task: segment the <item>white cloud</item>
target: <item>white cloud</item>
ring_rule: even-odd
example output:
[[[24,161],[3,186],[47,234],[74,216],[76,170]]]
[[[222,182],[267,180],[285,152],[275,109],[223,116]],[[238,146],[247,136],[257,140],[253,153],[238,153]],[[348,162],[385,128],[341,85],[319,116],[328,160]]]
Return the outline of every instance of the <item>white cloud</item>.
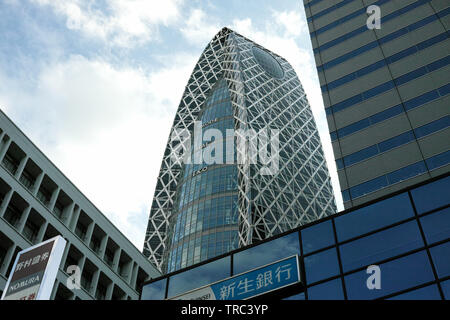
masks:
[[[62,1],[46,0],[29,0],[32,2],[44,6],[50,6],[56,14],[60,15],[66,19],[66,24],[67,28],[80,31],[90,37],[98,38],[121,47],[128,47],[148,42],[156,37],[159,25],[167,26],[178,21],[180,14],[180,8],[184,0],[166,0],[162,1],[152,0],[105,0],[105,8],[98,8],[95,1],[85,0],[66,0]]]
[[[203,10],[199,9],[193,9],[190,13],[190,15],[185,24],[180,30],[183,36],[191,43],[199,45],[205,47],[214,36],[221,28],[220,24],[217,23],[217,19],[214,19],[214,17],[209,17]]]
[[[0,88],[0,102],[8,107],[2,108],[61,170],[138,248],[142,249],[150,206],[165,146],[176,109],[195,61],[189,55],[182,54],[169,58],[171,65],[147,75],[142,70],[129,68],[117,68],[101,60],[89,60],[80,56],[71,56],[68,60],[48,65],[37,77],[38,86],[29,90],[22,88],[20,79],[9,79],[0,74],[0,83],[8,83],[8,90]]]

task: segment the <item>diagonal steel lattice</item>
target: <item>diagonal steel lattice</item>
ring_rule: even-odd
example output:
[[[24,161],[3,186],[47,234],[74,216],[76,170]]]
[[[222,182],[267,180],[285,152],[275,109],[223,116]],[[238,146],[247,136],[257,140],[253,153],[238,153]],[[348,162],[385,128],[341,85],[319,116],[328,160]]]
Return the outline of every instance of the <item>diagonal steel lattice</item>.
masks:
[[[283,77],[274,77],[267,72],[255,58],[254,47],[268,51],[250,40],[227,28],[223,28],[208,44],[198,61],[187,84],[177,111],[163,158],[154,194],[144,246],[144,253],[155,267],[164,272],[166,254],[169,238],[170,220],[183,167],[181,163],[174,161],[171,155],[174,151],[173,137],[182,129],[193,131],[194,124],[211,89],[219,79],[225,79],[230,92],[236,136],[242,130],[257,129],[279,129],[279,167],[276,174],[257,174],[263,165],[248,157],[252,156],[244,150],[237,150],[238,156],[248,160],[238,166],[238,183],[239,247],[247,245],[321,218],[336,212],[336,207],[329,175],[318,132],[306,95],[294,70],[286,60],[270,51],[284,71]],[[250,138],[249,147],[258,142]]]

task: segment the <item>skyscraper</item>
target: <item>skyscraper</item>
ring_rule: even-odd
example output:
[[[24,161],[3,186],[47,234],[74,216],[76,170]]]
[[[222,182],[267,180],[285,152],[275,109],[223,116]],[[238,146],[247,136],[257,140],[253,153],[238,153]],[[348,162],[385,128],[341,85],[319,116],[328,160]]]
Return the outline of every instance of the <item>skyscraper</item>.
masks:
[[[334,213],[336,209],[330,180],[317,129],[305,93],[295,72],[286,60],[227,28],[223,28],[208,44],[194,68],[177,111],[163,159],[152,204],[143,253],[161,270],[170,272],[255,242]]]
[[[450,167],[450,66],[450,41],[449,37],[450,15],[450,2],[446,0],[411,0],[405,1],[383,0],[374,1],[360,0],[327,1],[323,0],[304,0],[304,4],[322,92],[345,208],[352,207],[449,171]],[[381,17],[379,29],[372,22],[376,20],[378,12]]]

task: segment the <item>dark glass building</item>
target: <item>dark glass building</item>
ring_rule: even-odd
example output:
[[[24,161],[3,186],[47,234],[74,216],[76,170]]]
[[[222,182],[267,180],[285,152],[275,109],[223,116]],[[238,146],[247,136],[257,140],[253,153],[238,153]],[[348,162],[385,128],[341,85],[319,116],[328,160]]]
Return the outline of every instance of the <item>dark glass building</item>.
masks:
[[[141,299],[148,300],[171,299],[181,295],[207,289],[226,279],[230,283],[236,283],[232,291],[223,291],[215,298],[240,299],[240,295],[252,290],[257,294],[274,299],[299,300],[366,300],[379,299],[426,300],[450,300],[450,192],[450,176],[446,174],[396,192],[384,197],[319,220],[263,241],[259,244],[241,248],[177,272],[170,273],[144,284]],[[260,276],[254,277],[259,281],[241,280],[249,271],[292,256],[297,256],[299,261],[300,281],[272,292],[263,292],[259,285]],[[378,289],[367,285],[371,278],[370,266],[378,266],[380,285]],[[272,277],[264,277],[267,282],[277,282],[275,271]],[[212,298],[207,293],[201,297]]]
[[[304,91],[294,70],[286,60],[225,27],[208,44],[194,68],[178,108],[160,170],[150,214],[144,249],[144,253],[154,265],[164,272],[178,270],[237,248],[257,242],[337,212],[329,175],[316,125]]]

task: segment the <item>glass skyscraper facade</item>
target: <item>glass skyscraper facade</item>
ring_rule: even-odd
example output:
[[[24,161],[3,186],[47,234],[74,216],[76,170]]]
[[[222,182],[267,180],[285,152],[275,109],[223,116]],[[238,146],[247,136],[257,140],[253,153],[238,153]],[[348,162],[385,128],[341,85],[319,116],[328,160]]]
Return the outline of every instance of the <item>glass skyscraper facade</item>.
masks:
[[[329,175],[316,126],[305,93],[295,72],[286,60],[225,27],[208,44],[194,68],[178,108],[162,163],[152,204],[143,252],[154,265],[165,273],[180,269],[240,247],[254,243],[337,212]],[[194,142],[186,146],[186,132],[193,138]],[[173,156],[184,150],[184,157],[178,158]]]
[[[327,117],[345,208],[352,207],[446,172],[450,170],[450,41],[449,37],[450,19],[450,2],[446,0],[407,0],[403,1],[387,0],[303,0]],[[372,4],[380,9],[380,28],[368,28],[367,21],[375,18]]]

